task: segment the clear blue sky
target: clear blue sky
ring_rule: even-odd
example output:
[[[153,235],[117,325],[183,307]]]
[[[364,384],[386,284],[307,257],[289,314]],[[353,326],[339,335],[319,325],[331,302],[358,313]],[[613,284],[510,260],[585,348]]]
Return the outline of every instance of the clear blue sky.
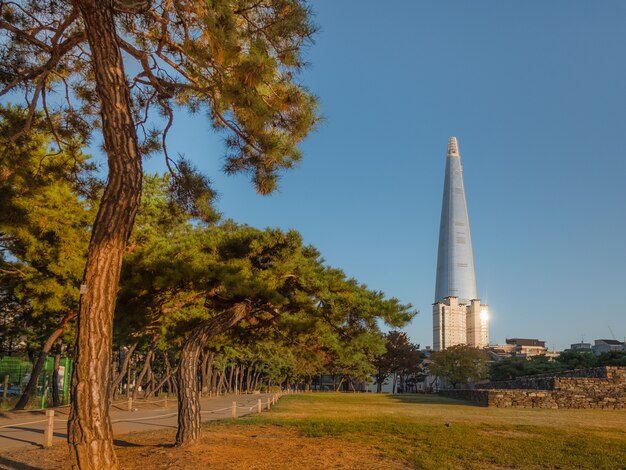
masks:
[[[170,145],[172,151],[184,153],[214,180],[223,216],[258,227],[273,226],[299,229],[306,241],[318,247],[328,262],[374,288],[413,304],[421,312],[407,329],[412,340],[424,346],[432,344],[432,316],[438,232],[447,137],[458,136],[463,161],[480,297],[492,307],[491,342],[503,342],[506,337],[536,337],[559,349],[581,339],[610,338],[609,324],[619,340],[626,336],[626,154],[623,141],[626,129],[626,2],[622,1],[402,1],[319,1],[312,4],[320,31],[306,55],[311,64],[302,79],[319,98],[326,121],[303,145],[304,159],[300,167],[285,174],[278,193],[269,197],[257,196],[245,176],[227,177],[221,174],[223,146],[202,118],[177,117]],[[145,164],[148,171],[163,170],[162,158],[154,157]]]

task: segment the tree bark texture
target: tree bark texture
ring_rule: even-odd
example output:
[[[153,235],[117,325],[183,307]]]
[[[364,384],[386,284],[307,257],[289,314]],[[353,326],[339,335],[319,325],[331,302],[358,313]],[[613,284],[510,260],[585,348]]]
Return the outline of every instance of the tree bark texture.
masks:
[[[178,384],[178,427],[176,439],[176,446],[192,445],[199,437],[201,419],[198,380],[198,374],[199,358],[202,350],[211,339],[227,330],[248,316],[252,310],[250,302],[241,302],[236,304],[228,310],[205,322],[195,328],[181,349],[177,374]]]
[[[109,414],[110,382],[110,364],[112,347],[112,323],[124,249],[132,229],[141,195],[142,174],[141,157],[131,110],[131,100],[113,15],[113,0],[72,0],[80,13],[87,37],[100,108],[104,146],[108,159],[108,179],[92,230],[80,301],[77,342],[77,352],[72,385],[72,404],[68,426],[68,436],[72,468],[86,470],[117,470],[118,464],[113,447],[111,422]]]
[[[48,338],[44,344],[31,373],[31,376],[17,404],[15,405],[14,410],[23,410],[29,401],[48,354],[54,344],[61,335],[67,326],[68,323],[76,316],[76,312],[70,311],[64,316],[59,325]]]

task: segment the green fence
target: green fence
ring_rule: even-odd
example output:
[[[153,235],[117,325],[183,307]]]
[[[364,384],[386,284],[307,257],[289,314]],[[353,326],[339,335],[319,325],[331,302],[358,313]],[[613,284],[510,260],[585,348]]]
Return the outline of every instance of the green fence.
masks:
[[[10,408],[18,399],[30,379],[34,363],[19,357],[1,357],[0,362],[0,403],[3,408]],[[54,357],[48,356],[45,362],[28,406],[30,408],[44,408],[52,406],[52,389],[54,366]],[[73,362],[68,357],[60,359],[58,379],[58,387],[61,404],[69,404],[69,388]]]

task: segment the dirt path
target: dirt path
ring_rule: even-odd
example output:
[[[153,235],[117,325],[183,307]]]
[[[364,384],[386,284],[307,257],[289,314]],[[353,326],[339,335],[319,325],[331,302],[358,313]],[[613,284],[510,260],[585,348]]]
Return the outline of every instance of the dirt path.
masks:
[[[239,426],[226,422],[203,427],[199,442],[191,447],[174,448],[175,429],[164,429],[130,434],[115,442],[117,455],[122,469],[134,470],[139,468],[161,470],[197,470],[210,468],[228,470],[282,470],[305,469],[323,470],[330,469],[353,470],[401,470],[409,468],[406,463],[389,459],[376,449],[336,438],[313,438],[301,436],[296,430],[276,426],[254,425]],[[67,467],[68,451],[66,446],[57,446],[51,449],[19,450],[0,455],[0,470],[63,470]]]
[[[177,423],[177,408],[175,400],[171,399],[167,401],[157,399],[146,401],[137,400],[133,405],[133,411],[128,411],[128,401],[112,403],[111,414],[113,425],[114,437],[134,432],[147,431],[163,429],[176,429]],[[26,448],[37,448],[42,446],[45,421],[45,416],[43,410],[20,412],[6,412],[0,413],[0,456],[6,452]],[[202,400],[202,420],[207,421],[227,418],[231,417],[233,400],[237,402],[237,415],[241,416],[257,412],[258,400],[261,399],[264,410],[271,395],[265,394],[257,395],[229,395]],[[66,442],[67,436],[67,421],[69,408],[64,407],[55,409],[54,434],[53,445]]]

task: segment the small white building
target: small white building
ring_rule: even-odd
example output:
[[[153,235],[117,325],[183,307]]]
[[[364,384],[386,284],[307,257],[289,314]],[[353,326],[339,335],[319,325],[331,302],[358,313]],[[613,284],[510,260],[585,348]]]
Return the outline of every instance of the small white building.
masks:
[[[592,349],[594,354],[598,356],[603,353],[613,351],[622,351],[626,350],[625,343],[617,340],[609,339],[597,339],[593,342],[595,343]]]

